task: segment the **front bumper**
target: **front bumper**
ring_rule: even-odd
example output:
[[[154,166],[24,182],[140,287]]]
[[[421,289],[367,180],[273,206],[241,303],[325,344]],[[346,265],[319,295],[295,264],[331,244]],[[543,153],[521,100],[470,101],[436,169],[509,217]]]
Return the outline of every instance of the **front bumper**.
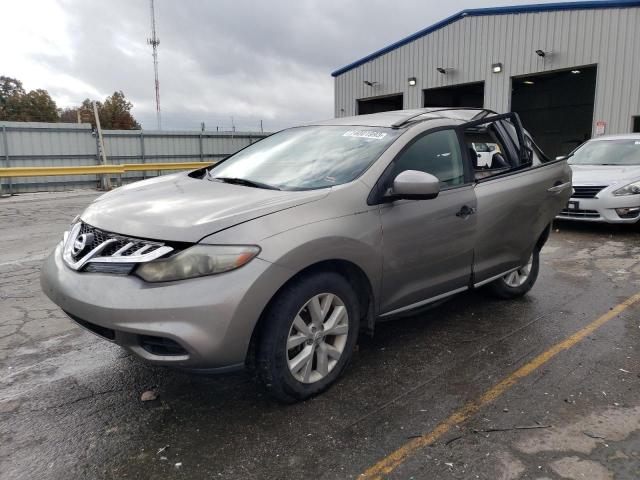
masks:
[[[60,244],[44,262],[41,274],[41,285],[44,293],[73,319],[92,332],[118,344],[140,357],[152,363],[198,369],[230,369],[244,364],[251,336],[262,311],[279,288],[291,276],[288,270],[258,258],[236,270],[221,274],[181,281],[162,283],[147,283],[135,276],[80,272],[68,268],[62,260],[61,249]],[[158,339],[166,339],[171,349],[153,348]]]
[[[602,198],[571,198],[568,206],[564,208],[556,218],[564,220],[573,220],[589,222],[614,223],[637,223],[640,219],[640,211],[634,212],[634,216],[622,217],[616,212],[616,209],[627,208],[635,208],[640,207],[640,199],[638,195],[621,196],[617,197],[610,194],[604,193]],[[577,208],[568,209],[572,202],[577,202]]]

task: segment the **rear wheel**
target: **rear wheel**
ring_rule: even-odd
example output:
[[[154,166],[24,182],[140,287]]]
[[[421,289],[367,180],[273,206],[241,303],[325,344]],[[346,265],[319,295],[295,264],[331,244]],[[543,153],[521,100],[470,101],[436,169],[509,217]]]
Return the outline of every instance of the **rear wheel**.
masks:
[[[486,286],[486,290],[495,297],[506,299],[517,298],[526,294],[533,286],[536,282],[539,270],[539,250],[537,247],[532,253],[527,263],[521,267],[492,282]]]
[[[330,272],[321,272],[301,277],[285,287],[274,300],[262,322],[262,328],[256,354],[256,362],[259,378],[270,393],[278,399],[288,403],[306,399],[321,392],[333,384],[349,363],[358,334],[359,314],[357,297],[346,279],[338,274]]]

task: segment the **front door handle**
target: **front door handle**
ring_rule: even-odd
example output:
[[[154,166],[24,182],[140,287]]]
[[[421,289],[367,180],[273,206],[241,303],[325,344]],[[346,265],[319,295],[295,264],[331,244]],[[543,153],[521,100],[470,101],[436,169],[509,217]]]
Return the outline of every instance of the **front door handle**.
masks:
[[[475,214],[476,210],[475,208],[465,205],[460,208],[460,209],[456,214],[456,216],[460,217],[465,219],[469,217],[470,215]]]
[[[547,189],[548,192],[553,193],[558,193],[562,191],[567,188],[571,187],[572,183],[570,182],[561,183],[560,181],[557,181],[553,186]]]

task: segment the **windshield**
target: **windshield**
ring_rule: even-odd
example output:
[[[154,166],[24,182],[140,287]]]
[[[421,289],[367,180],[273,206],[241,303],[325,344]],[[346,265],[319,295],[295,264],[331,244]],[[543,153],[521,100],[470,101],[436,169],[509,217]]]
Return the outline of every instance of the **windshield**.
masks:
[[[622,166],[631,165],[640,165],[640,139],[636,140],[604,140],[587,142],[577,149],[567,163],[578,165],[618,165]]]
[[[350,182],[356,178],[370,166],[403,131],[389,128],[349,126],[310,126],[288,129],[270,136],[244,149],[210,169],[210,178],[231,181],[245,185],[288,190],[300,190],[324,188]]]

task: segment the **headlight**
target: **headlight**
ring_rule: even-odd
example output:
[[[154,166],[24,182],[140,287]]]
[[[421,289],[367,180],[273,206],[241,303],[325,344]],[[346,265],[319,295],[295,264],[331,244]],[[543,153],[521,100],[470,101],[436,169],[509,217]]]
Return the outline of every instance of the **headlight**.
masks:
[[[639,181],[632,183],[614,191],[612,195],[618,196],[629,195],[633,195],[640,194],[640,181]]]
[[[147,282],[161,282],[179,280],[198,277],[226,272],[241,267],[257,256],[260,251],[258,246],[230,246],[196,245],[185,250],[171,257],[140,264],[134,273]]]

